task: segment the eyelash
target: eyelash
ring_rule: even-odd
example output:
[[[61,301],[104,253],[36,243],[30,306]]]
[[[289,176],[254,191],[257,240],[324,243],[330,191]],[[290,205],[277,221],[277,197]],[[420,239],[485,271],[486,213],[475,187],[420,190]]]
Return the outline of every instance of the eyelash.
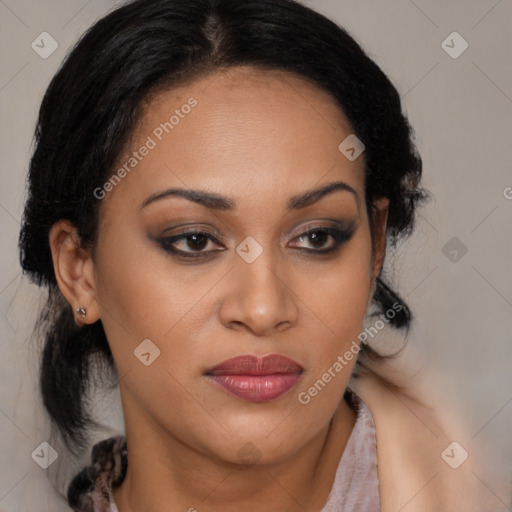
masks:
[[[325,255],[333,253],[340,249],[343,245],[351,239],[354,232],[353,226],[346,230],[322,226],[315,226],[308,229],[293,239],[303,239],[314,233],[323,232],[327,233],[334,241],[334,245],[327,249],[313,249],[299,248],[298,250],[305,253],[317,255]],[[163,238],[157,240],[163,249],[177,256],[188,259],[204,257],[216,252],[224,252],[218,250],[190,253],[173,248],[172,245],[179,241],[184,240],[195,235],[205,235],[209,241],[218,243],[215,237],[208,232],[197,230],[191,230],[171,237]]]

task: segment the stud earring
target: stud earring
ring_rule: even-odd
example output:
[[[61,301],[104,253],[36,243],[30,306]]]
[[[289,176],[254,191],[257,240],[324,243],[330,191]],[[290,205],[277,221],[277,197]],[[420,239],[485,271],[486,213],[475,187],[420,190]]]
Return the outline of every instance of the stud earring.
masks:
[[[84,308],[80,307],[76,309],[76,312],[82,316],[82,318],[85,318],[86,316],[86,310]]]

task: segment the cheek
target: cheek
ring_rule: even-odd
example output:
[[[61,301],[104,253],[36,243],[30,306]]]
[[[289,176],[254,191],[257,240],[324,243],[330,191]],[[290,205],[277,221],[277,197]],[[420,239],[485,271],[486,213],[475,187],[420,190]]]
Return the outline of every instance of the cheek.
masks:
[[[174,312],[172,307],[176,308],[176,301],[173,301],[166,284],[175,277],[163,275],[156,265],[154,250],[150,250],[138,234],[134,233],[123,237],[117,235],[122,229],[105,229],[97,247],[96,260],[97,296],[103,325],[117,364],[122,363],[130,354],[133,358],[133,350],[145,339],[156,339],[171,328],[179,311]]]
[[[314,314],[307,314],[310,334],[308,338],[315,342],[305,348],[310,354],[309,359],[311,367],[300,391],[304,393],[302,404],[321,393],[322,398],[316,401],[312,408],[332,408],[338,401],[347,383],[357,359],[360,343],[358,338],[360,334],[367,309],[371,283],[371,246],[369,233],[359,232],[349,244],[345,247],[332,265],[317,268],[310,278],[304,282],[303,293],[304,300]]]
[[[370,266],[371,258],[371,247],[367,238],[362,237],[351,245],[340,257],[339,261],[324,273],[316,271],[315,279],[311,281],[307,297],[315,314],[310,317],[313,326],[309,338],[315,342],[305,349],[309,354],[310,368],[296,395],[303,421],[312,417],[310,428],[314,429],[317,423],[330,417],[334,412],[346,388],[359,354],[359,337],[367,309],[371,282]]]
[[[209,293],[219,280],[219,271],[207,266],[184,267],[179,265],[161,250],[152,246],[139,234],[116,238],[114,230],[104,232],[104,243],[99,243],[96,258],[97,297],[100,308],[102,322],[118,369],[123,373],[140,366],[140,362],[134,357],[134,353],[144,340],[149,339],[159,350],[158,364],[179,376],[196,363],[200,364],[200,357],[203,352],[197,333],[198,327],[208,322],[207,313],[215,308],[208,302]],[[169,352],[172,345],[172,358]]]
[[[319,265],[309,273],[310,277],[304,281],[302,289],[303,296],[312,306],[314,312],[318,318],[318,327],[323,328],[326,334],[330,333],[339,345],[341,341],[358,333],[367,310],[369,296],[371,284],[371,248],[369,236],[360,230],[359,232],[347,246],[343,248],[338,257],[331,264],[323,266]]]

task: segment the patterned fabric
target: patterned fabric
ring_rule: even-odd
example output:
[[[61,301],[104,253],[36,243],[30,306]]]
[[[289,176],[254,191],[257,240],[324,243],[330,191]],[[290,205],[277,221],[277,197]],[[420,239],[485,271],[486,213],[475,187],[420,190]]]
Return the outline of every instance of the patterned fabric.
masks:
[[[377,470],[375,426],[371,413],[365,403],[351,390],[347,389],[344,397],[357,413],[357,419],[342,456],[336,473],[334,483],[326,503],[321,512],[380,512],[379,484]],[[125,478],[128,464],[128,452],[125,436],[118,435],[97,443],[92,449],[91,464],[75,476],[68,488],[68,502],[75,512],[119,512],[114,500],[112,488],[120,485]]]
[[[120,435],[109,438],[94,445],[91,454],[92,464],[81,471],[75,476],[68,488],[67,498],[72,509],[79,512],[119,512],[113,498],[112,488],[121,484],[125,477],[128,465],[126,440],[124,436]]]

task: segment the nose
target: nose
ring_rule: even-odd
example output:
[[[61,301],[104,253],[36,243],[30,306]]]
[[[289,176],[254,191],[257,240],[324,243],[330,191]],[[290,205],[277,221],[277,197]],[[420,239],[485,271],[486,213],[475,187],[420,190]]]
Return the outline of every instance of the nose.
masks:
[[[238,330],[247,330],[258,336],[266,336],[286,329],[295,324],[298,317],[298,299],[293,292],[293,281],[292,272],[285,270],[268,251],[264,251],[253,263],[248,263],[241,258],[237,256],[234,263],[234,267],[229,274],[229,283],[220,310],[221,322],[228,328]]]

